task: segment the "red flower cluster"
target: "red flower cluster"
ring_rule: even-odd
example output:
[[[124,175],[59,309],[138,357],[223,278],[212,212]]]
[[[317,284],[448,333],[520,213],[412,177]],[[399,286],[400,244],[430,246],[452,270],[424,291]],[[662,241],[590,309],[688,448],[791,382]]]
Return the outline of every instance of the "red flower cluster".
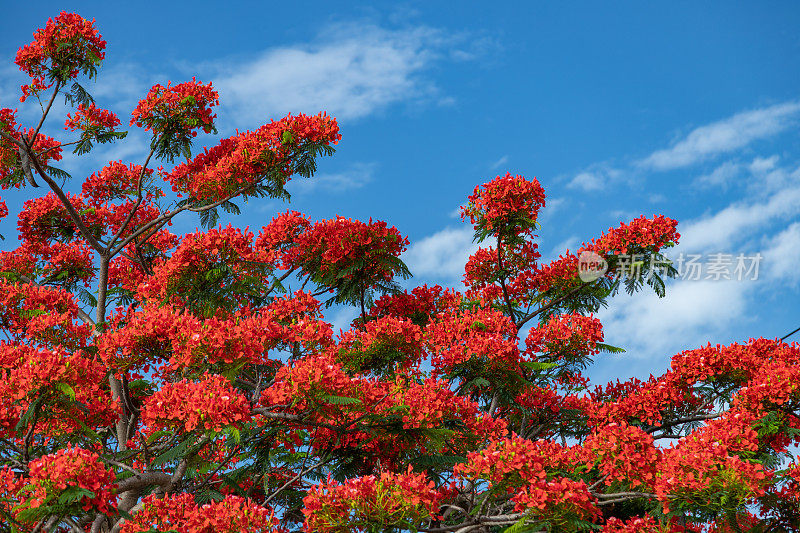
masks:
[[[694,439],[690,438],[665,451],[659,464],[655,486],[655,492],[662,503],[665,514],[672,509],[708,509],[721,503],[731,506],[737,506],[753,503],[755,498],[764,494],[764,488],[769,481],[767,473],[760,464],[745,461],[735,455],[728,455],[727,447],[709,439]]]
[[[599,253],[616,254],[622,254],[652,252],[657,252],[669,244],[678,242],[680,235],[676,230],[678,221],[659,215],[649,219],[643,216],[635,219],[628,224],[623,223],[617,228],[609,228],[607,233],[585,245],[581,250],[591,250]]]
[[[330,355],[312,355],[296,361],[291,367],[285,365],[279,369],[276,375],[272,386],[263,391],[261,398],[261,403],[266,406],[277,405],[290,405],[301,411],[323,402],[326,397],[331,396],[349,397],[353,394],[357,394],[356,387],[360,384],[344,372],[341,365]]]
[[[142,421],[151,430],[166,428],[175,428],[179,430],[189,432],[199,428],[207,430],[217,431],[224,426],[234,425],[248,418],[250,412],[248,400],[231,385],[225,377],[220,375],[207,375],[199,381],[195,382],[184,380],[174,383],[166,383],[157,391],[152,396],[148,397],[142,410]]]
[[[397,412],[402,414],[403,430],[411,430],[423,428],[435,429],[445,426],[447,421],[457,421],[463,424],[468,433],[477,437],[476,442],[484,442],[500,438],[506,433],[507,427],[505,420],[493,418],[481,410],[476,403],[452,392],[446,382],[430,378],[420,383],[404,384],[399,379],[396,387],[390,388],[391,394],[386,403],[379,408],[387,413]],[[434,453],[440,450],[428,449],[423,441],[419,446],[422,451]]]
[[[15,435],[15,425],[40,395],[51,395],[60,400],[51,402],[50,407],[40,415],[39,433],[46,435],[61,435],[74,432],[84,427],[100,427],[114,423],[118,416],[117,407],[108,391],[103,388],[105,369],[102,365],[80,353],[68,356],[61,351],[38,349],[27,346],[10,344],[0,344],[0,415],[0,435],[10,436]]]
[[[677,523],[679,519],[674,518],[670,521],[671,523],[663,525],[658,523],[652,516],[646,514],[641,517],[633,517],[623,521],[623,520],[613,517],[607,520],[602,531],[604,533],[681,533],[688,530]]]
[[[473,194],[468,197],[469,204],[461,208],[462,219],[469,217],[474,227],[496,235],[502,232],[509,232],[515,235],[535,229],[538,212],[545,204],[545,195],[544,190],[536,178],[529,180],[520,175],[514,176],[508,173],[504,176],[498,176],[491,181],[475,188]]]
[[[0,315],[4,327],[15,341],[30,347],[39,346],[54,349],[63,348],[69,350],[75,350],[86,347],[92,332],[92,328],[78,319],[79,308],[71,294],[58,288],[44,287],[24,283],[14,284],[0,280]],[[42,312],[46,308],[50,312]]]
[[[66,209],[53,192],[41,197],[26,201],[20,214],[17,225],[21,239],[30,243],[35,246],[45,245],[52,241],[70,241],[81,238],[79,231]],[[75,196],[67,193],[67,197],[78,212],[83,214],[82,220],[86,226],[98,231],[103,222],[102,213],[89,209],[81,195]]]
[[[579,462],[580,451],[579,447],[571,449],[549,440],[532,441],[513,435],[511,438],[492,442],[481,451],[468,453],[466,462],[455,466],[454,474],[460,478],[472,480],[486,480],[494,486],[503,486],[517,488],[542,480],[573,466]]]
[[[414,474],[410,471],[404,475],[389,472],[363,477],[350,479],[341,484],[331,480],[311,488],[304,500],[305,530],[310,533],[349,533],[353,531],[372,531],[411,527],[425,519],[437,515],[441,496],[423,473]]]
[[[334,219],[315,222],[306,232],[299,235],[295,241],[295,247],[286,254],[292,258],[286,260],[290,265],[301,267],[305,273],[322,286],[336,286],[344,280],[362,279],[370,288],[377,283],[390,281],[398,271],[395,262],[388,260],[396,258],[405,250],[409,243],[408,239],[402,236],[395,227],[388,228],[385,222],[370,219],[367,223],[342,217],[338,217]],[[343,272],[348,273],[340,277]]]
[[[170,258],[154,267],[153,275],[147,278],[138,288],[139,295],[145,299],[157,301],[169,300],[178,305],[186,305],[187,298],[191,298],[206,282],[205,274],[223,265],[230,274],[220,274],[215,289],[230,288],[242,277],[264,280],[268,272],[258,261],[258,257],[252,246],[253,234],[246,230],[242,231],[229,225],[224,228],[218,228],[186,235]],[[248,295],[227,291],[224,298],[230,306],[242,305],[249,301]]]
[[[13,187],[20,188],[26,181],[21,167],[22,163],[17,146],[6,138],[0,136],[0,187],[7,189]],[[49,161],[58,161],[62,159],[61,143],[46,135],[39,133],[32,144],[31,149],[36,155],[39,162],[45,169]],[[27,132],[16,123],[15,115],[17,111],[2,107],[0,111],[0,131],[19,141],[24,137],[29,144],[35,130],[31,128]]]
[[[659,451],[654,445],[653,437],[637,427],[630,426],[624,423],[612,423],[599,428],[587,438],[583,445],[584,451],[584,459],[587,463],[598,465],[601,474],[605,477],[605,485],[610,485],[616,481],[620,481],[633,488],[642,487],[651,488],[655,480],[656,465],[660,457]]]
[[[554,525],[565,524],[577,518],[584,520],[593,520],[601,517],[601,511],[595,504],[597,500],[591,495],[585,482],[562,477],[548,481],[539,480],[519,490],[513,498],[516,511],[523,512],[533,518],[544,519]]]
[[[270,223],[262,228],[254,244],[255,248],[261,252],[263,260],[282,269],[291,269],[296,253],[292,253],[296,240],[311,227],[311,222],[303,215],[296,211],[288,211],[273,218]]]
[[[279,185],[285,184],[290,179],[290,167],[297,149],[308,143],[337,144],[341,137],[336,120],[324,114],[309,116],[301,114],[296,116],[289,115],[279,121],[273,121],[252,132],[240,133],[233,137],[221,140],[218,145],[175,167],[166,177],[171,183],[174,191],[199,199],[217,201],[239,193],[247,196],[246,189],[251,185],[277,172],[282,174]]]
[[[328,346],[333,341],[330,325],[320,319],[320,303],[305,293],[300,292],[278,299],[257,314],[234,314],[230,316],[203,319],[177,307],[165,306],[146,306],[135,313],[118,315],[111,323],[112,328],[103,334],[97,343],[101,356],[106,364],[118,371],[149,371],[151,365],[157,367],[156,373],[163,377],[178,374],[187,370],[201,369],[209,365],[234,365],[241,364],[274,365],[268,356],[269,350],[290,347],[299,342],[301,348],[312,349]]]
[[[432,363],[435,375],[446,375],[455,367],[474,358],[488,361],[505,366],[519,364],[519,352],[516,337],[517,330],[512,321],[500,311],[489,308],[483,308],[472,311],[466,311],[461,314],[450,313],[438,316],[436,321],[427,327],[427,346],[432,355]]]
[[[389,316],[408,318],[418,325],[425,325],[436,315],[449,309],[457,308],[461,301],[461,296],[452,289],[444,289],[438,285],[431,286],[423,285],[413,288],[411,292],[405,291],[401,293],[385,295],[375,301],[374,305],[370,311],[371,315],[376,317]]]
[[[340,352],[339,358],[347,366],[359,371],[393,369],[398,368],[407,370],[420,362],[424,355],[423,346],[423,332],[421,328],[410,320],[391,316],[387,316],[366,323],[361,330],[350,330],[342,334],[339,344]]]
[[[153,85],[144,100],[140,100],[133,112],[130,124],[142,127],[147,131],[152,130],[155,135],[162,134],[172,135],[183,138],[197,136],[196,129],[201,128],[204,132],[209,133],[213,130],[215,115],[211,113],[211,108],[219,104],[218,94],[212,87],[211,83],[204,85],[193,78],[191,82],[185,82],[171,87],[171,82],[165,87],[159,84]]]
[[[29,484],[22,491],[28,499],[20,508],[37,508],[48,503],[70,489],[75,488],[84,489],[91,493],[77,499],[76,504],[85,511],[94,510],[103,513],[113,512],[116,501],[114,494],[116,477],[113,471],[105,467],[96,453],[77,447],[68,446],[59,450],[52,454],[45,455],[29,464]]]
[[[79,105],[74,115],[68,114],[65,123],[65,130],[72,131],[81,130],[83,135],[96,139],[100,134],[114,131],[116,127],[120,125],[120,120],[113,112],[106,110],[96,108],[95,103],[91,103],[88,107],[83,104]]]
[[[238,533],[245,531],[256,533],[280,533],[285,532],[272,512],[249,499],[227,494],[223,499],[198,506],[191,495],[187,493],[165,495],[162,499],[155,495],[146,496],[142,501],[143,507],[133,518],[126,520],[121,529],[120,533],[144,533],[154,531],[176,531],[180,533]]]
[[[22,87],[23,96],[19,100],[23,101],[31,94],[36,94],[51,85],[46,83],[47,78],[57,79],[62,83],[77,76],[79,72],[92,73],[96,67],[104,59],[106,42],[102,39],[94,25],[94,20],[89,21],[76,14],[63,12],[54,19],[49,19],[45,28],[39,29],[33,34],[34,38],[33,42],[19,49],[16,56],[16,63],[20,69],[32,78],[32,84]]]
[[[538,293],[546,292],[551,289],[561,289],[566,291],[581,282],[578,277],[578,257],[568,251],[546,265],[539,265],[523,280],[524,284]]]
[[[603,341],[602,323],[592,316],[586,316],[576,313],[569,314],[553,316],[545,323],[531,329],[526,340],[527,351],[533,356],[537,353],[543,354],[560,359],[573,359],[577,357],[596,355],[599,351],[597,344]]]
[[[92,205],[99,206],[106,202],[127,197],[131,194],[135,194],[139,179],[146,179],[153,175],[153,170],[148,168],[142,176],[142,166],[132,164],[126,165],[120,161],[110,162],[98,172],[91,174],[82,185],[82,193]]]

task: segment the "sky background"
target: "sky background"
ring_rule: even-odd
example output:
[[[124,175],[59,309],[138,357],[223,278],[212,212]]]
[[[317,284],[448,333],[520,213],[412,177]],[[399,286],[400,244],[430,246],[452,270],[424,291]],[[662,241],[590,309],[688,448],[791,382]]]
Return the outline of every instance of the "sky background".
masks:
[[[270,201],[250,202],[240,216],[222,221],[257,229],[289,207],[316,219],[337,216],[387,220],[411,240],[404,258],[415,276],[408,286],[436,283],[460,288],[465,259],[473,252],[472,229],[455,214],[475,186],[506,172],[538,178],[548,194],[538,243],[547,260],[639,215],[663,214],[678,220],[682,243],[668,254],[674,259],[698,255],[705,268],[699,279],[672,280],[662,300],[647,290],[632,296],[618,295],[601,314],[608,343],[628,349],[624,355],[600,356],[588,374],[599,382],[664,372],[673,353],[703,345],[779,337],[800,326],[800,13],[797,2],[474,2],[346,2],[229,2],[75,2],[4,2],[0,39],[0,107],[18,107],[21,121],[35,119],[36,102],[18,103],[21,76],[13,61],[17,48],[31,41],[33,31],[64,9],[94,20],[109,46],[97,82],[88,84],[99,105],[115,111],[126,124],[131,110],[153,83],[211,80],[222,96],[217,112],[220,135],[226,137],[291,113],[325,111],[338,118],[343,138],[334,157],[321,160],[315,179],[290,183],[291,205]],[[78,160],[66,158],[61,166],[75,175],[74,190],[91,173],[111,160],[142,163],[149,139],[134,130],[124,142]],[[12,214],[0,224],[5,249],[15,246],[15,216],[32,190],[3,194]],[[757,279],[735,279],[736,256],[750,260],[759,254]],[[705,279],[720,256],[731,255],[730,280]],[[173,232],[193,232],[200,222],[190,216],[177,219]],[[339,309],[329,317],[338,326],[345,326],[354,313]],[[215,138],[200,136],[194,150],[215,144]],[[51,135],[59,133],[63,117],[44,128]]]

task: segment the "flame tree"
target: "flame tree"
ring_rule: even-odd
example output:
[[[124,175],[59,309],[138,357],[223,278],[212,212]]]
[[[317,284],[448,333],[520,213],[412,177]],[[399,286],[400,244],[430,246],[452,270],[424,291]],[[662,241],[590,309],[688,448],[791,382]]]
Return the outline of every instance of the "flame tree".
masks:
[[[592,386],[580,372],[602,353],[620,350],[604,343],[602,324],[592,315],[620,289],[665,291],[664,278],[675,273],[661,253],[679,240],[674,219],[641,217],[615,228],[548,263],[539,262],[537,217],[547,200],[538,180],[507,174],[476,187],[462,211],[483,246],[467,261],[462,290],[423,285],[403,292],[396,281],[411,274],[399,258],[410,242],[393,226],[341,218],[313,221],[295,210],[277,214],[257,232],[217,226],[218,210],[236,213],[236,200],[286,197],[289,179],[312,177],[318,157],[332,154],[340,136],[336,120],[324,114],[290,116],[224,139],[192,156],[194,136],[213,132],[218,95],[210,82],[155,85],[133,110],[129,124],[150,133],[150,151],[141,162],[112,161],[79,182],[56,166],[66,148],[85,156],[95,145],[124,139],[119,116],[97,106],[81,82],[96,75],[106,47],[93,21],[62,12],[17,52],[16,63],[30,78],[19,99],[39,101],[42,112],[35,124],[19,124],[16,109],[0,108],[0,185],[32,192],[18,216],[19,247],[0,253],[0,377],[0,520],[5,531],[178,532],[255,531],[425,531],[431,533],[505,531],[788,531],[800,528],[800,467],[791,454],[799,436],[800,346],[760,338],[728,346],[707,346],[678,353],[664,376]],[[354,305],[360,314],[348,330],[335,334],[323,314],[326,304]],[[586,282],[579,275],[579,252],[592,252],[610,264],[609,272]],[[58,98],[66,99],[65,139],[50,138],[42,130]],[[206,230],[180,236],[168,230],[174,216],[197,213]],[[636,254],[641,275],[614,276],[630,254]]]

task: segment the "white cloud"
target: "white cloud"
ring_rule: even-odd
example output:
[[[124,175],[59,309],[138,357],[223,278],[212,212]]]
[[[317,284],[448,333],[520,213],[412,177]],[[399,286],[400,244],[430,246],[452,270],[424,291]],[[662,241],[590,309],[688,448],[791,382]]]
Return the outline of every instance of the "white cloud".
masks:
[[[470,227],[462,228],[447,228],[413,243],[401,258],[415,276],[426,277],[441,280],[447,279],[452,280],[460,279],[463,275],[465,266],[468,259],[479,247],[478,243],[473,243],[474,230]]]
[[[333,333],[336,335],[341,331],[346,331],[350,329],[352,321],[360,315],[360,311],[358,308],[349,306],[337,306],[325,316],[325,320],[331,323]]]
[[[508,155],[504,155],[492,164],[490,167],[493,171],[504,165],[509,161],[509,157]]]
[[[547,257],[548,258],[543,258],[545,261],[557,259],[561,254],[565,254],[567,250],[572,252],[576,252],[580,242],[578,236],[572,235],[554,246]]]
[[[756,157],[748,167],[752,175],[748,182],[749,189],[755,194],[760,195],[773,193],[788,188],[796,186],[800,183],[800,166],[794,168],[777,165],[778,155],[767,158]]]
[[[770,239],[768,245],[763,254],[764,258],[762,264],[766,274],[769,278],[783,281],[795,287],[800,283],[800,222],[795,222],[783,231]]]
[[[23,75],[15,65],[11,65],[4,62],[0,67],[0,107],[9,107],[13,109],[19,107],[20,87],[25,82],[30,80]]]
[[[706,187],[714,186],[727,187],[730,183],[732,179],[738,176],[741,170],[741,165],[732,161],[727,161],[717,167],[710,173],[699,177],[695,180],[695,184],[699,186]]]
[[[620,294],[611,300],[609,308],[599,311],[598,316],[604,325],[606,343],[625,348],[631,357],[665,359],[681,350],[712,342],[727,329],[732,321],[743,318],[747,307],[747,295],[756,285],[751,281],[703,281],[679,280],[667,286],[667,296],[660,298],[648,288],[632,295]]]
[[[453,210],[449,213],[449,217],[452,218],[457,219],[461,219],[462,206],[458,206]]]
[[[353,119],[363,117],[396,102],[413,100],[436,95],[437,87],[420,74],[442,55],[442,51],[452,45],[454,38],[441,31],[426,27],[401,30],[390,30],[371,24],[347,24],[336,26],[321,34],[315,43],[268,49],[253,61],[218,63],[215,68],[219,73],[214,80],[220,93],[222,106],[233,111],[234,118],[240,122],[259,122],[291,112],[315,113],[324,110],[340,119]]]
[[[598,173],[594,172],[585,171],[578,174],[568,183],[567,187],[573,189],[581,189],[585,191],[594,191],[603,189],[605,185],[605,181]]]
[[[360,188],[372,181],[374,172],[376,167],[375,163],[356,163],[346,170],[338,173],[329,173],[316,175],[309,179],[304,178],[297,176],[286,186],[291,194],[303,194],[318,190],[335,193],[339,193],[349,190]]]
[[[779,191],[764,201],[748,203],[744,202],[735,203],[714,214],[681,225],[678,229],[681,236],[679,248],[680,252],[699,251],[706,252],[729,251],[724,249],[729,247],[740,238],[750,235],[776,219],[794,216],[800,213],[800,186]]]
[[[546,222],[553,218],[557,213],[567,206],[567,199],[562,197],[548,197],[546,200],[546,205],[539,214],[538,221],[540,223]]]
[[[758,157],[754,158],[752,162],[748,165],[748,169],[754,174],[762,174],[770,171],[774,169],[779,159],[779,155],[774,155],[767,158],[762,157]]]
[[[638,163],[640,167],[656,170],[668,170],[688,166],[720,154],[740,149],[757,140],[774,135],[790,127],[795,121],[796,116],[800,111],[800,102],[788,102],[760,109],[739,113],[729,118],[694,129],[687,136],[673,144],[670,148],[656,151]]]

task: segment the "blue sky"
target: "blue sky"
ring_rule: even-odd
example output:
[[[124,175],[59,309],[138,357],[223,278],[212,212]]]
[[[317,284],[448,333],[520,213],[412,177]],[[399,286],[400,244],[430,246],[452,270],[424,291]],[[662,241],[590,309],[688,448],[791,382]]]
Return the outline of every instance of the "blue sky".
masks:
[[[12,60],[18,46],[30,42],[33,30],[64,9],[94,19],[108,43],[107,57],[93,92],[99,103],[125,117],[152,84],[196,78],[213,82],[221,94],[218,125],[223,137],[292,112],[327,112],[339,118],[343,139],[335,157],[323,161],[314,181],[292,184],[292,207],[318,219],[335,216],[385,219],[411,238],[412,245],[405,258],[415,275],[414,281],[460,286],[462,266],[472,249],[471,229],[452,214],[476,185],[508,171],[539,178],[549,197],[541,218],[540,248],[547,259],[635,216],[661,214],[678,219],[683,243],[670,256],[697,254],[761,255],[758,280],[675,280],[664,300],[647,293],[619,297],[602,313],[609,343],[628,348],[627,355],[602,357],[590,374],[600,380],[662,372],[673,353],[690,347],[782,335],[800,326],[800,129],[800,6],[793,2],[570,2],[347,2],[346,7],[330,2],[188,2],[141,3],[42,1],[6,5],[0,25],[0,107],[17,107],[20,77]],[[62,166],[82,178],[110,160],[140,161],[146,150],[147,139],[134,131],[124,143]],[[257,229],[288,206],[275,202],[253,202],[232,223]],[[0,227],[5,236],[14,235],[14,212],[30,191],[3,194],[13,214]],[[173,231],[193,231],[199,222],[187,217],[178,221]],[[20,118],[33,117],[35,104],[20,106]],[[340,326],[348,321],[346,310],[332,317]],[[197,150],[215,140],[198,138]]]

